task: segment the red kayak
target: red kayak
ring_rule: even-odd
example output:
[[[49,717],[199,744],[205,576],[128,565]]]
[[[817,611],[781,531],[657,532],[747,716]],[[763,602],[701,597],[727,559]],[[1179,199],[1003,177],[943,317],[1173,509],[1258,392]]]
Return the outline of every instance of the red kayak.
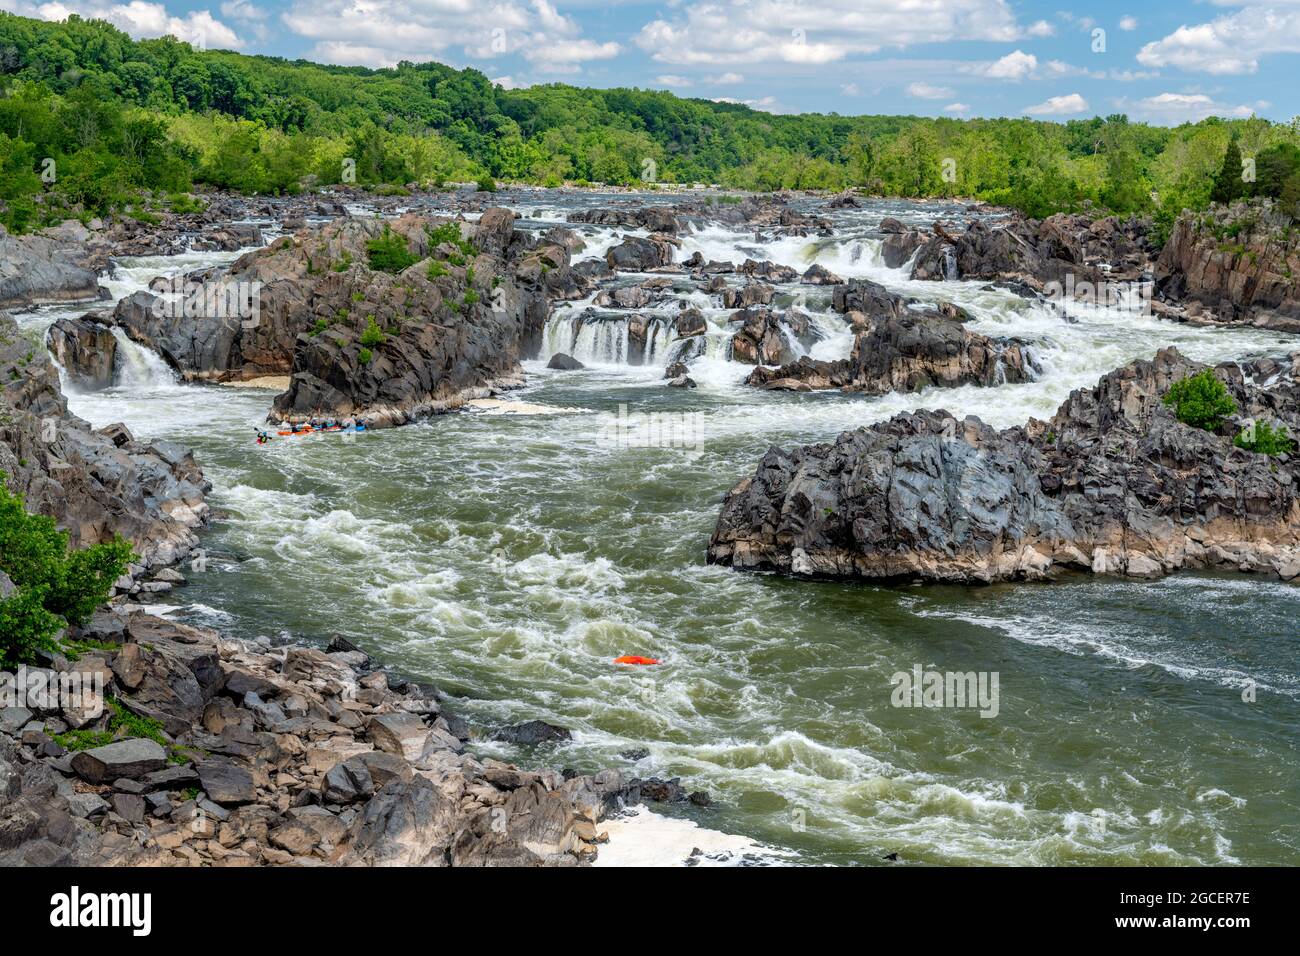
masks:
[[[656,665],[662,662],[658,659],[634,655],[626,655],[617,658],[612,662],[616,664],[639,665]]]

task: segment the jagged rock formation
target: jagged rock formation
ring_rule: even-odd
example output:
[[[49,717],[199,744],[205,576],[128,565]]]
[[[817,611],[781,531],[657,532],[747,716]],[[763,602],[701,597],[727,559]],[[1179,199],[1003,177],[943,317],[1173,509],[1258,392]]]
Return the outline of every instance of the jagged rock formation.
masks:
[[[739,310],[728,318],[728,325],[739,324],[730,341],[732,360],[748,364],[776,365],[793,361],[795,357],[793,343],[808,333],[807,317],[793,310],[781,314],[759,304]]]
[[[119,534],[133,543],[142,569],[172,564],[197,547],[196,530],[207,520],[208,508],[203,498],[209,487],[190,451],[166,442],[138,443],[122,425],[93,431],[87,423],[69,413],[55,367],[39,344],[27,340],[7,312],[0,314],[0,470],[7,474],[9,489],[24,496],[29,510],[51,516],[69,532],[73,546],[89,546]]]
[[[1293,220],[1277,211],[1270,200],[1234,204],[1231,208],[1216,207],[1207,213],[1183,215],[1176,223],[1154,267],[1158,296],[1175,304],[1154,303],[1157,313],[1183,321],[1243,323],[1290,332],[1300,332],[1300,293],[1295,278],[1300,269],[1300,241],[1294,236]]]
[[[135,293],[118,304],[112,319],[134,339],[156,351],[185,378],[225,380],[289,374],[291,387],[277,399],[274,414],[281,420],[297,421],[320,415],[335,417],[365,416],[376,427],[400,424],[442,411],[522,382],[520,359],[537,353],[552,299],[581,297],[591,289],[591,280],[571,270],[565,245],[542,241],[514,228],[515,213],[489,207],[476,224],[459,223],[460,239],[434,247],[430,234],[438,222],[410,213],[388,223],[372,218],[341,218],[319,229],[305,229],[240,258],[227,270],[209,270],[186,277],[188,282],[223,289],[256,289],[256,309],[247,316],[232,308],[187,310],[174,294]],[[371,269],[367,244],[387,231],[400,238],[416,261],[396,274]]]
[[[728,493],[708,549],[709,562],[803,575],[975,582],[1047,577],[1067,568],[1146,576],[1187,568],[1218,566],[1273,574],[1288,580],[1300,575],[1300,457],[1270,457],[1233,446],[1240,418],[1215,434],[1182,424],[1160,400],[1174,382],[1202,367],[1167,348],[1150,361],[1138,361],[1105,375],[1095,388],[1075,390],[1050,421],[996,431],[972,416],[960,421],[943,411],[902,414],[879,424],[845,433],[832,443],[767,452],[755,472]],[[1242,417],[1278,422],[1300,435],[1300,364],[1265,361],[1248,365],[1224,364],[1214,370],[1233,393]]]
[[[900,265],[916,253],[911,275],[915,279],[985,279],[1024,284],[1037,291],[1050,281],[1064,284],[1071,275],[1075,283],[1138,279],[1148,260],[1145,223],[1136,220],[1122,221],[1112,217],[1093,220],[1081,215],[1058,214],[1041,221],[1016,217],[1005,221],[973,219],[963,232],[950,232],[936,222],[931,235],[892,232],[886,239],[886,262]]]
[[[1025,348],[1013,342],[999,342],[964,328],[960,320],[942,312],[918,312],[908,308],[906,301],[873,281],[862,280],[834,287],[832,303],[835,310],[847,313],[855,333],[850,359],[820,362],[805,356],[776,368],[757,368],[747,379],[747,384],[774,390],[805,391],[833,388],[873,395],[895,391],[912,392],[928,387],[954,387],[971,384],[986,386],[1027,381],[1033,377],[1033,368]]]

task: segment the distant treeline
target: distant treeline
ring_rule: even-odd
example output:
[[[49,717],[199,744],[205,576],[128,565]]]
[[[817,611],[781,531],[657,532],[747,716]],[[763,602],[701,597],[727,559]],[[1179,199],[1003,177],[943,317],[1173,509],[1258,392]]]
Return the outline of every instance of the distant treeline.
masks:
[[[172,38],[135,41],[107,23],[77,18],[54,24],[0,13],[0,221],[20,232],[66,216],[122,211],[146,218],[164,202],[183,209],[195,183],[256,193],[293,193],[309,186],[351,181],[375,187],[495,178],[552,185],[595,182],[625,185],[703,182],[750,190],[858,187],[889,196],[972,196],[1039,216],[1091,206],[1120,213],[1151,213],[1166,227],[1182,208],[1206,207],[1234,141],[1238,160],[1254,161],[1256,173],[1228,191],[1300,198],[1300,124],[1212,118],[1171,129],[1130,122],[1124,115],[1056,123],[1020,119],[966,120],[894,116],[772,115],[736,105],[633,89],[591,90],[556,84],[507,91],[477,71],[424,62],[376,70],[195,49]]]

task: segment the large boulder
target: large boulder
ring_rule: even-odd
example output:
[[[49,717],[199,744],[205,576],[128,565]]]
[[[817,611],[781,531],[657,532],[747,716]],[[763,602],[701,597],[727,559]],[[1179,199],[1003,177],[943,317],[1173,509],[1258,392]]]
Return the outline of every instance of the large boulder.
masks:
[[[608,249],[605,255],[606,262],[611,269],[619,271],[645,272],[671,265],[673,260],[675,241],[663,236],[640,237],[630,236]]]
[[[924,579],[973,582],[1046,577],[1065,567],[1145,576],[1187,567],[1225,566],[1292,577],[1300,572],[1300,458],[1258,454],[1233,446],[1234,423],[1215,434],[1182,424],[1161,399],[1175,381],[1202,368],[1170,349],[1105,375],[1095,388],[1075,390],[1050,421],[996,431],[973,417],[960,421],[945,412],[918,412],[846,433],[830,443],[767,452],[756,471],[729,492],[709,546],[708,560],[741,568],[814,576]],[[1269,362],[1243,366],[1226,363],[1215,370],[1231,391],[1243,416],[1280,422],[1292,434],[1300,434],[1300,377],[1295,366]]]
[[[85,390],[99,390],[113,385],[117,343],[110,326],[99,320],[92,314],[79,319],[63,318],[52,324],[47,334],[47,343],[71,383]]]
[[[79,223],[73,223],[74,228],[53,230],[41,235],[12,236],[0,225],[0,309],[21,308],[43,303],[88,300],[102,297],[95,269],[96,263],[86,245],[88,235]]]

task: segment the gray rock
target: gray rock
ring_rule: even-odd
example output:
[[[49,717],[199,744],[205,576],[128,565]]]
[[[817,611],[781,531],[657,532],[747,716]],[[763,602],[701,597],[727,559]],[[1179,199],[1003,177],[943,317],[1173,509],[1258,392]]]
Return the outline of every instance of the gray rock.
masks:
[[[1168,348],[1149,361],[1137,361],[1104,376],[1095,388],[1075,390],[1050,420],[998,432],[973,417],[959,422],[945,412],[918,412],[843,434],[834,442],[765,454],[756,472],[728,494],[707,552],[711,562],[818,577],[914,578],[967,582],[1044,578],[1066,568],[1145,577],[1182,567],[1229,567],[1281,575],[1300,552],[1300,533],[1290,519],[1300,485],[1297,459],[1251,453],[1232,445],[1237,425],[1225,425],[1219,435],[1183,424],[1161,400],[1175,381],[1202,368]],[[1244,416],[1281,422],[1291,434],[1300,434],[1300,376],[1271,362],[1242,365],[1227,362],[1216,369]]]
[[[33,712],[24,707],[5,707],[0,710],[0,732],[12,735],[16,734],[35,717]]]
[[[428,726],[416,715],[404,713],[393,713],[373,717],[366,723],[366,735],[378,749],[411,760],[418,759],[423,751],[429,732]]]
[[[72,767],[79,776],[91,783],[101,783],[119,778],[135,779],[162,768],[166,763],[166,752],[157,742],[144,738],[129,738],[100,747],[78,752],[72,757]]]
[[[220,757],[210,757],[203,760],[196,769],[202,788],[213,802],[224,805],[236,805],[250,803],[256,799],[256,789],[252,775],[247,769],[226,758]]]
[[[554,725],[541,720],[532,720],[523,723],[502,727],[493,733],[492,739],[518,745],[534,745],[545,743],[567,741],[572,739],[572,733],[565,728]]]

